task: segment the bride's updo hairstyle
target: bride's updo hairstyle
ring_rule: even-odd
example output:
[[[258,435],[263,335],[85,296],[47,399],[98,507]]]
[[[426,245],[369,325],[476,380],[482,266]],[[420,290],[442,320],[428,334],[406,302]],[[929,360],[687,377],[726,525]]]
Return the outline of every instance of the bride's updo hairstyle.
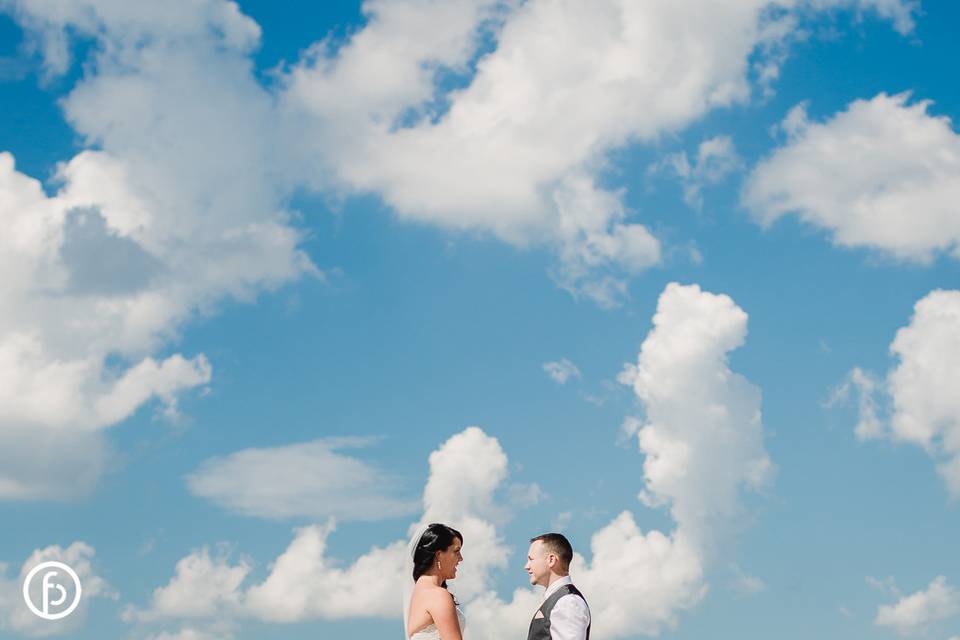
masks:
[[[463,537],[460,532],[446,525],[434,522],[427,527],[416,546],[413,556],[413,568],[412,577],[415,582],[436,563],[436,553],[446,551],[456,539],[463,543]],[[446,587],[446,581],[441,586]]]

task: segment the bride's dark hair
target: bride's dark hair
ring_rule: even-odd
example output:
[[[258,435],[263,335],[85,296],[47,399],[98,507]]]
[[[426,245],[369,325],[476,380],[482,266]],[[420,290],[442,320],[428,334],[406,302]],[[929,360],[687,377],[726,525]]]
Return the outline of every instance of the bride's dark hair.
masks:
[[[438,523],[431,523],[426,529],[419,539],[413,555],[413,568],[412,577],[415,582],[430,569],[436,561],[436,553],[444,551],[450,547],[456,539],[463,543],[463,537],[460,532],[446,525]],[[446,587],[446,580],[441,586]]]

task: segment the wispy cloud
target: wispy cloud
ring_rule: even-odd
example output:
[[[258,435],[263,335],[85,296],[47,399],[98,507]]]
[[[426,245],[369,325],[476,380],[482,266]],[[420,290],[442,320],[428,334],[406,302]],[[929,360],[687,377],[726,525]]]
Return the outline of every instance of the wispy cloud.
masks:
[[[728,136],[717,136],[701,142],[692,161],[686,152],[670,154],[650,167],[647,173],[670,173],[677,177],[683,185],[683,197],[688,206],[698,211],[703,209],[703,191],[706,187],[718,185],[732,173],[742,168],[743,162],[737,153],[732,139]]]
[[[276,447],[247,449],[205,461],[197,470],[186,477],[187,486],[193,495],[208,499],[229,510],[245,515],[273,519],[306,518],[323,520],[332,517],[342,520],[377,520],[411,514],[417,510],[417,500],[401,498],[403,481],[360,459],[339,453],[344,450],[368,447],[376,441],[369,438],[322,438],[314,441]]]
[[[552,361],[543,364],[543,370],[556,382],[561,385],[565,385],[571,378],[581,378],[581,372],[574,363],[564,357],[559,361]]]

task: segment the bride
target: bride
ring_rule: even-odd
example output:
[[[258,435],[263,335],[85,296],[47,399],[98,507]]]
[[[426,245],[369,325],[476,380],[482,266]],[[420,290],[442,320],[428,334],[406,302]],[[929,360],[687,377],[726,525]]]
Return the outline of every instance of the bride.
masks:
[[[464,560],[461,554],[463,537],[457,530],[443,524],[433,523],[422,529],[420,535],[413,538],[408,559],[408,575],[412,574],[413,589],[406,588],[404,619],[406,637],[410,640],[461,640],[465,619],[453,596],[447,589],[447,581],[455,578],[458,564]]]

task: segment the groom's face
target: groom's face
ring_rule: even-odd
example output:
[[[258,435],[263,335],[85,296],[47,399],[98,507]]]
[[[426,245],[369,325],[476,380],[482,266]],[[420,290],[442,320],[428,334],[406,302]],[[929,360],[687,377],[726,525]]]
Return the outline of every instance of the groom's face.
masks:
[[[527,562],[524,568],[529,573],[531,585],[538,585],[546,587],[549,583],[550,571],[550,566],[549,561],[550,555],[540,539],[531,543],[528,551]]]

